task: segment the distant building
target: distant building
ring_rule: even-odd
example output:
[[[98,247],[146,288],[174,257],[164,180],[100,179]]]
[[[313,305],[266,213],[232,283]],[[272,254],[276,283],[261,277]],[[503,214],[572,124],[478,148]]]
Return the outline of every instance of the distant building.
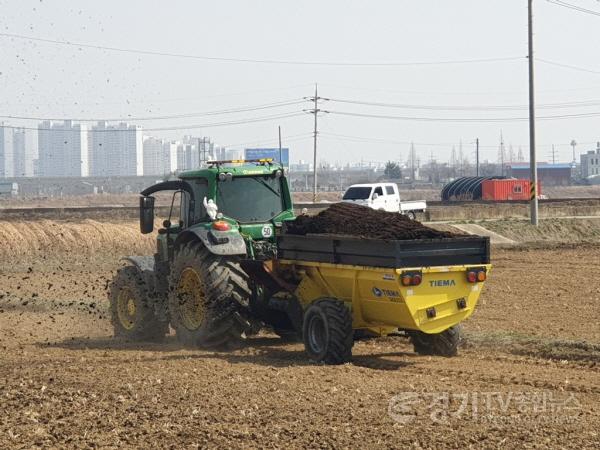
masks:
[[[581,162],[581,176],[585,178],[596,175],[600,175],[600,142],[598,142],[596,150],[591,150],[584,154],[580,154]]]
[[[14,129],[13,138],[14,175],[16,177],[34,177],[36,174],[34,162],[37,158],[37,149],[35,145],[33,133],[29,130],[19,128]]]
[[[61,123],[54,123],[46,120],[38,125],[38,135],[39,171],[41,177],[79,177],[88,176],[89,172],[88,159],[88,133],[85,125],[75,124],[69,119]]]
[[[166,141],[163,139],[147,136],[143,142],[143,175],[166,175],[177,170],[177,143]]]
[[[123,122],[115,125],[110,125],[106,122],[102,121],[91,128],[89,143],[90,176],[127,176],[132,175],[139,176],[143,175],[143,144],[142,127],[131,125]]]
[[[13,129],[3,122],[0,122],[0,178],[9,178],[14,177],[14,159],[13,136]]]
[[[551,164],[542,162],[537,165],[538,182],[539,180],[543,186],[563,186],[571,184],[571,179],[572,165],[569,163],[563,163]],[[511,163],[506,166],[507,171],[506,176],[519,179],[530,179],[530,167],[528,163]]]

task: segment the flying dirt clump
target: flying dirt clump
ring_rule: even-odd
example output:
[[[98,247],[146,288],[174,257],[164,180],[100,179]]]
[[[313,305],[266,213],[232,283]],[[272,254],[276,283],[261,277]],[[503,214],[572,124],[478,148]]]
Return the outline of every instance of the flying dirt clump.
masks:
[[[374,210],[364,206],[348,203],[336,203],[325,210],[314,216],[299,216],[293,221],[286,223],[286,233],[298,235],[315,234],[329,234],[353,236],[364,238],[396,240],[449,238],[459,236],[449,232],[436,230],[428,227],[399,213]]]

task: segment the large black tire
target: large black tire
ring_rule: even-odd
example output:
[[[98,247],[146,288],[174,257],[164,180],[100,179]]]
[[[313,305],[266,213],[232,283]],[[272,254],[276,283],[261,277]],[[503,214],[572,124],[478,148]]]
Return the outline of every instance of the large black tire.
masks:
[[[149,300],[148,288],[136,267],[128,266],[119,269],[111,284],[109,296],[111,313],[111,319],[115,336],[122,337],[134,341],[156,341],[162,339],[168,331],[168,322],[159,321]]]
[[[353,340],[352,315],[350,310],[342,301],[331,299],[323,299],[317,301],[309,307],[304,316],[303,325],[303,339],[306,351],[311,359],[329,364],[342,364],[351,360],[352,354]]]
[[[416,220],[416,213],[412,211],[410,211],[407,213],[407,217],[412,220]]]
[[[461,325],[457,325],[437,334],[427,334],[420,331],[411,331],[409,334],[414,347],[414,351],[422,355],[433,355],[449,357],[456,356],[460,342],[461,329]]]
[[[184,245],[176,254],[170,272],[168,307],[172,326],[175,330],[178,340],[187,346],[220,347],[240,342],[245,336],[246,332],[252,331],[251,323],[248,318],[248,301],[250,294],[247,277],[240,267],[235,258],[211,254],[200,242],[192,242]]]

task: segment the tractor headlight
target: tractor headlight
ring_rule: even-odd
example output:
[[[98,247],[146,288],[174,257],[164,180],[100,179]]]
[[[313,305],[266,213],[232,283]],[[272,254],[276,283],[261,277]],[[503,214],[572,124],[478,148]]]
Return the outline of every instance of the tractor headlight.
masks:
[[[224,173],[219,173],[218,177],[219,181],[225,181],[226,179],[226,174]]]

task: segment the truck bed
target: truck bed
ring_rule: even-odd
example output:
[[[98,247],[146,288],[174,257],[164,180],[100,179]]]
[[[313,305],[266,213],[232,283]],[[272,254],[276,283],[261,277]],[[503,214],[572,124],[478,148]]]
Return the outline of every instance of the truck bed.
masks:
[[[278,258],[282,259],[389,268],[422,267],[479,264],[488,264],[490,260],[490,244],[489,237],[480,237],[476,236],[434,239],[404,240],[391,240],[365,239],[348,236],[309,234],[304,236],[285,234],[277,237]]]

